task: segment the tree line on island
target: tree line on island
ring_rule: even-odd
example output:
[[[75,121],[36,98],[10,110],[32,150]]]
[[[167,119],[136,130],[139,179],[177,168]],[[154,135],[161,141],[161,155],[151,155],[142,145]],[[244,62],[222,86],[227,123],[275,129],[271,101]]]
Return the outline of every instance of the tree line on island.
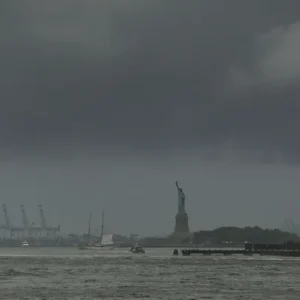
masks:
[[[206,243],[220,244],[221,243],[243,243],[247,242],[258,243],[264,243],[268,244],[275,243],[283,243],[287,241],[300,241],[299,237],[297,234],[284,231],[277,229],[263,229],[257,226],[253,227],[246,227],[242,228],[231,226],[227,227],[220,227],[216,229],[212,230],[203,230],[193,233],[193,241],[195,244]]]

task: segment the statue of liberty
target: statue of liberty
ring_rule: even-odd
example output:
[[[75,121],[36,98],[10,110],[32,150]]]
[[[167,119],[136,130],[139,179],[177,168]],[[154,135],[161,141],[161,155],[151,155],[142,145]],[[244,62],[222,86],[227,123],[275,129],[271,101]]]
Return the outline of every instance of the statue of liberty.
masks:
[[[178,181],[175,181],[176,187],[177,187],[178,195],[178,213],[183,213],[187,212],[185,210],[185,201],[186,197],[183,191],[183,189],[179,187]]]

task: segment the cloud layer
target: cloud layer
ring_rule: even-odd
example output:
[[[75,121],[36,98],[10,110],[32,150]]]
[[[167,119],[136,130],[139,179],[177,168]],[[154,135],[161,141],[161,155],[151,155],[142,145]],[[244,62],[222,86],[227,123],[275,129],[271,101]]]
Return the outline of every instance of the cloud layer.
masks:
[[[233,1],[226,4],[208,1],[184,3],[180,1],[153,1],[146,3],[139,1],[111,1],[29,1],[22,3],[11,1],[1,4],[1,94],[0,129],[2,149],[43,151],[51,145],[92,147],[96,146],[123,147],[144,151],[172,148],[200,149],[209,146],[213,149],[223,148],[230,143],[235,145],[233,151],[263,150],[270,154],[279,152],[288,158],[296,159],[300,145],[297,140],[300,123],[298,116],[299,106],[297,99],[300,95],[298,86],[300,67],[297,55],[300,49],[298,11],[300,4],[296,2],[271,1],[244,3]]]

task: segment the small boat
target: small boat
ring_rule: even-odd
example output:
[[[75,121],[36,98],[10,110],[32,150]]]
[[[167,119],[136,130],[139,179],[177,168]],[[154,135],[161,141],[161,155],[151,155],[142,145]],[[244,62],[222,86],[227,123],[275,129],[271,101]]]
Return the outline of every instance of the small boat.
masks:
[[[28,242],[29,241],[23,241],[21,245],[21,247],[29,247],[30,246]]]
[[[134,244],[130,249],[130,252],[135,253],[143,253],[144,255],[145,251],[143,247],[142,247],[138,244]]]

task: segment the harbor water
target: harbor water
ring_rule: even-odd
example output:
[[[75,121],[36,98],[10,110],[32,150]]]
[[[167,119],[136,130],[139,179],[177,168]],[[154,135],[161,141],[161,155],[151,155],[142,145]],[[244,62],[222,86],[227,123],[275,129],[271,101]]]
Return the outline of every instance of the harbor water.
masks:
[[[159,300],[168,299],[172,300],[211,299],[245,300],[278,299],[300,299],[300,259],[258,256],[249,257],[243,256],[192,256],[188,257],[172,256],[173,249],[146,249],[146,254],[132,254],[126,249],[86,251],[81,251],[75,248],[0,248],[0,299],[10,300],[15,299],[42,300],[113,299],[155,299]]]

